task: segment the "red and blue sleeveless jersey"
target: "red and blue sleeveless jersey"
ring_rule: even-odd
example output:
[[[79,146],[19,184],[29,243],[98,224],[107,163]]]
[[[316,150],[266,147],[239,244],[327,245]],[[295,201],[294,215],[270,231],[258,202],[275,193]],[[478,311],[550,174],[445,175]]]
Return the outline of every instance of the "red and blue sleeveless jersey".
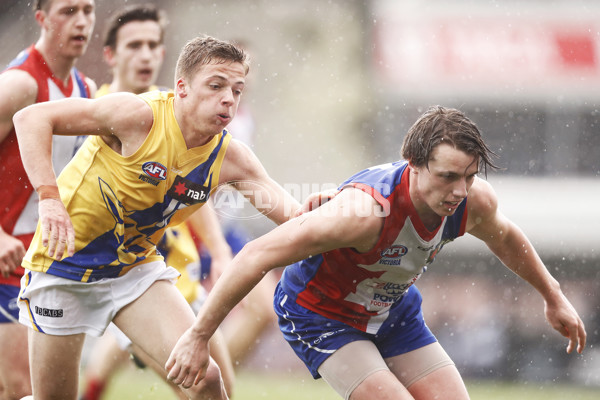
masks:
[[[341,185],[339,189],[354,188],[367,192],[382,206],[384,223],[379,239],[373,249],[365,253],[360,253],[351,248],[336,249],[304,260],[285,268],[281,281],[282,289],[300,305],[323,316],[340,321],[368,333],[376,333],[389,314],[391,308],[417,280],[432,262],[445,244],[464,234],[467,216],[465,199],[452,216],[444,217],[435,231],[429,231],[421,221],[409,195],[409,170],[407,161],[399,161],[369,168],[356,174]]]
[[[0,144],[0,211],[0,222],[3,229],[8,233],[18,238],[28,247],[36,228],[38,216],[37,203],[38,199],[24,169],[19,150],[14,127],[9,134]],[[55,77],[41,54],[32,45],[20,53],[8,66],[5,71],[13,69],[23,70],[33,77],[37,83],[37,94],[36,103],[70,97],[90,97],[90,91],[85,81],[85,76],[73,67],[71,71],[71,77],[67,85]],[[53,136],[53,163],[57,175],[73,156],[77,147],[78,137],[72,136]],[[8,278],[0,278],[0,284],[9,284],[18,286],[24,269],[20,268]]]

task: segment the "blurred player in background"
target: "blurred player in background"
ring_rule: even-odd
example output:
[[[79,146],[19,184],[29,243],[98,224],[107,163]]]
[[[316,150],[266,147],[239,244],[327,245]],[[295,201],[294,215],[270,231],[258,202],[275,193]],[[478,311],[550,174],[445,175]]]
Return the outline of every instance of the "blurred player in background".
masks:
[[[93,0],[38,0],[33,2],[35,19],[41,30],[38,41],[20,53],[0,76],[0,88],[3,94],[0,98],[0,197],[0,319],[0,341],[2,348],[0,359],[0,399],[18,399],[31,392],[27,343],[27,328],[18,323],[18,312],[17,299],[23,270],[21,261],[36,229],[38,216],[37,205],[38,198],[24,170],[13,125],[12,118],[17,111],[33,103],[55,100],[67,97],[90,97],[95,90],[95,84],[78,71],[74,66],[78,58],[84,54],[91,38],[95,22],[95,4]],[[58,174],[75,153],[77,137],[54,137],[53,163]]]
[[[193,326],[180,338],[168,360],[169,378],[176,383],[193,382],[203,376],[208,359],[207,341],[228,313],[270,269],[287,266],[276,290],[274,303],[283,335],[315,379],[321,377],[343,398],[355,400],[386,399],[469,399],[468,393],[457,368],[426,325],[422,314],[420,293],[414,284],[448,243],[468,232],[484,242],[506,266],[534,287],[544,299],[546,318],[552,327],[569,339],[567,352],[582,352],[587,340],[583,322],[522,231],[499,211],[497,197],[491,185],[476,175],[495,167],[490,158],[494,155],[485,144],[476,125],[460,111],[437,106],[426,111],[409,130],[404,140],[401,153],[404,160],[372,167],[354,175],[339,187],[340,193],[327,203],[284,224],[246,245],[225,271],[209,295]]]
[[[117,92],[131,92],[137,94],[160,89],[155,84],[164,59],[164,34],[167,23],[166,13],[152,5],[132,5],[115,12],[107,21],[104,37],[104,59],[111,69],[113,79],[110,84],[102,84],[95,97]],[[150,366],[162,377],[166,379],[166,374],[163,366],[159,365],[140,349],[132,344],[124,334],[111,324],[108,331],[96,342],[86,366],[85,375],[86,385],[81,400],[96,400],[100,399],[110,379],[129,358],[129,353],[133,354],[138,362]],[[166,265],[176,268],[181,274],[176,285],[197,314],[205,291],[200,284],[200,258],[187,221],[177,227],[169,228],[157,247],[165,258]],[[231,251],[224,238],[217,217],[212,208],[205,206],[192,215],[188,221],[206,244],[208,250],[215,258],[217,265],[224,265],[231,260]],[[225,340],[218,335],[211,343],[211,354],[221,369],[227,393],[232,394],[234,376],[233,369]],[[168,381],[179,398],[184,399],[189,398],[177,387]]]

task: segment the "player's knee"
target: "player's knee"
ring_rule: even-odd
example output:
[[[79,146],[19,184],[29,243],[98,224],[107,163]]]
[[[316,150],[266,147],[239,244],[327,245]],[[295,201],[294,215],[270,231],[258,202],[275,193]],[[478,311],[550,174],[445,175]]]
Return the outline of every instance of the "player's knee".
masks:
[[[364,378],[364,380],[353,389],[347,398],[351,400],[373,399],[374,398],[382,400],[403,399],[413,398],[408,391],[389,370],[381,370],[375,372]]]
[[[196,399],[211,400],[222,400],[228,398],[225,389],[219,368],[212,360],[205,376],[199,384],[192,387],[186,391],[190,398],[194,400]]]
[[[15,379],[3,382],[5,386],[3,394],[4,397],[0,396],[0,398],[4,399],[13,400],[18,400],[25,396],[30,395],[32,392],[29,376],[29,373],[25,376],[19,377],[22,379]]]

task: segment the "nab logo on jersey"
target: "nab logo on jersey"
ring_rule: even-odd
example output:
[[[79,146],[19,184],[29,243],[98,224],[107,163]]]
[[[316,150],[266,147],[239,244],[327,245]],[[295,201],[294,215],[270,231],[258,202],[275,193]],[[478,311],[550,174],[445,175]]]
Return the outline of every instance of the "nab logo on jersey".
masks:
[[[142,168],[145,173],[149,176],[155,179],[162,180],[166,179],[167,172],[167,168],[161,164],[157,162],[151,161],[152,162],[147,162],[143,164]]]
[[[179,175],[177,175],[171,187],[167,192],[172,198],[185,204],[190,205],[206,202],[209,196],[210,187],[198,184]]]

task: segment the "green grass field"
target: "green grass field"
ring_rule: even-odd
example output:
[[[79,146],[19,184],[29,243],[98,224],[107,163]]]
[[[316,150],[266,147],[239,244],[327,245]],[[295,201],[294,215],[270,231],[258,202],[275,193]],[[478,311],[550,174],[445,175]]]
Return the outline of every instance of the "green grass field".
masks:
[[[246,371],[238,374],[233,400],[338,400],[341,398],[321,380],[315,381],[310,378],[285,375],[270,375]],[[574,386],[567,386],[536,383],[518,384],[490,381],[469,381],[467,384],[472,400],[517,400],[521,399],[532,400],[600,400],[600,388],[589,388]],[[176,399],[166,384],[149,371],[129,368],[117,376],[108,388],[104,399],[115,400],[172,400]]]

